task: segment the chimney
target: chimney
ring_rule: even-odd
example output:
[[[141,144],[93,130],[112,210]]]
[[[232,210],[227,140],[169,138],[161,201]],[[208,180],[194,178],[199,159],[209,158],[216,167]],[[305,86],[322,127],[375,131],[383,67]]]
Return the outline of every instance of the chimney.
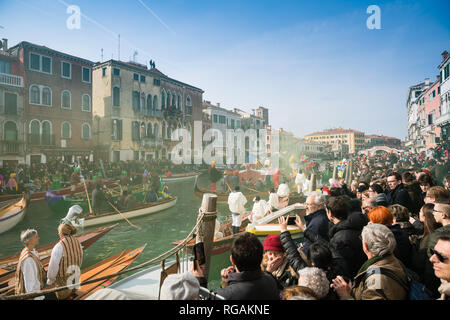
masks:
[[[448,53],[445,49],[445,51],[441,53],[442,59],[443,62],[447,57]]]
[[[220,107],[220,103],[217,103],[217,107]]]
[[[425,82],[424,80],[425,85],[429,85],[430,83],[430,79],[429,78],[425,78]]]
[[[3,40],[2,42],[3,46],[3,50],[6,51],[7,51],[8,47],[8,39],[3,38],[2,40]]]

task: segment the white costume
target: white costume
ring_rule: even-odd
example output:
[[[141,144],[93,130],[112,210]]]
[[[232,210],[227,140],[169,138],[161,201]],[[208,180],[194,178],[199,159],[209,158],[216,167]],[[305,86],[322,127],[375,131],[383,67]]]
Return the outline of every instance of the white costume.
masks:
[[[244,207],[247,202],[247,200],[245,196],[240,192],[232,191],[234,192],[231,192],[228,198],[228,202],[229,208],[232,214],[232,226],[236,227],[240,227],[241,225],[242,220],[242,216],[245,212],[245,207]]]
[[[69,223],[76,222],[78,225],[79,223],[79,219],[82,218],[83,209],[79,205],[75,205],[70,207],[66,217],[61,220],[61,223]]]
[[[277,193],[279,197],[285,197],[289,196],[290,192],[289,187],[287,184],[283,183],[279,185]]]
[[[50,260],[47,273],[47,284],[50,285],[54,283],[56,279],[58,272],[59,272],[60,262],[64,255],[64,251],[61,243],[59,241],[53,248],[51,254]],[[81,253],[83,252],[82,250],[82,246],[80,245],[81,249]]]
[[[252,210],[251,222],[254,223],[258,220],[264,217],[267,213],[269,208],[270,208],[268,204],[265,200],[259,200],[259,201],[254,203]]]
[[[23,260],[22,264],[21,269],[23,276],[26,293],[38,292],[41,291],[41,284],[39,280],[38,271],[35,261],[30,257],[28,257]],[[38,252],[34,249],[30,252],[39,258]],[[44,296],[34,297],[34,300],[42,300],[45,298]]]
[[[279,209],[279,205],[278,196],[276,193],[270,193],[269,198],[269,202],[270,207],[278,210]]]
[[[302,193],[304,189],[304,185],[306,181],[306,177],[305,177],[304,173],[297,173],[295,180],[295,184],[297,185],[297,191],[298,193]]]

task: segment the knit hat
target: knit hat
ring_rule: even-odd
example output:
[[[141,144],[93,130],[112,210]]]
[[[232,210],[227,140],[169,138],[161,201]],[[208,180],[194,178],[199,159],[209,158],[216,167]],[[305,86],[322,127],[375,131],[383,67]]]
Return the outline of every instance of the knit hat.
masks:
[[[387,205],[387,198],[385,194],[383,193],[378,193],[378,194],[374,196],[375,201],[377,204],[378,205]]]
[[[194,300],[198,299],[200,286],[198,281],[191,273],[187,272],[182,274],[170,274],[164,281],[161,287],[160,296],[160,300]]]
[[[283,252],[283,248],[281,242],[280,236],[275,234],[271,234],[267,236],[264,242],[264,250],[267,251],[271,250],[272,251],[279,251]]]
[[[329,290],[330,283],[326,276],[326,274],[323,270],[316,267],[307,267],[299,270],[298,275],[299,276],[298,283],[299,286],[303,286],[312,289],[316,296],[320,299],[324,297],[328,294]]]

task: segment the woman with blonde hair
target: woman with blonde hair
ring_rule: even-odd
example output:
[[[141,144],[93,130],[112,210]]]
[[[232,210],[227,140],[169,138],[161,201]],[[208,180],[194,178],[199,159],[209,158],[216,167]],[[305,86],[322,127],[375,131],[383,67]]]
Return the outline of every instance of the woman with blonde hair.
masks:
[[[80,283],[81,267],[83,254],[82,247],[78,239],[74,236],[78,230],[70,224],[60,224],[58,228],[58,234],[61,240],[53,247],[49,264],[47,278],[48,276],[47,284],[54,284],[59,287]],[[56,296],[60,300],[74,297],[76,289],[67,289],[56,292]]]

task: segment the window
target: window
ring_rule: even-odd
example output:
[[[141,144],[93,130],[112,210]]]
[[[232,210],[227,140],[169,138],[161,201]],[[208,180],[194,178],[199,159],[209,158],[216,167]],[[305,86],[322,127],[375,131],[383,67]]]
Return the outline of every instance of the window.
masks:
[[[140,82],[141,82],[145,83],[146,81],[146,77],[142,75],[140,77]]]
[[[153,82],[154,85],[156,86],[160,86],[160,80],[158,79],[154,79]]]
[[[111,135],[113,140],[122,140],[122,120],[117,119],[113,119],[112,122],[111,131]]]
[[[132,107],[134,111],[136,111],[140,109],[139,102],[140,104],[140,95],[138,91],[133,91],[132,94]]]
[[[71,63],[66,62],[62,61],[61,64],[61,76],[64,78],[71,79]]]
[[[233,119],[231,119],[231,128],[234,129],[235,127],[235,120]]]
[[[240,128],[241,124],[240,120],[236,120],[236,128]]]
[[[146,106],[147,114],[150,114],[152,110],[152,97],[150,94],[148,95],[147,96]]]
[[[159,110],[158,107],[158,98],[156,94],[153,98],[153,110]]]
[[[85,82],[90,83],[91,81],[91,77],[90,72],[91,72],[90,68],[84,67],[82,67],[82,81]]]
[[[29,65],[30,70],[32,70],[51,74],[51,58],[49,57],[34,53],[30,53],[30,67]]]
[[[89,124],[86,123],[82,125],[82,139],[91,139],[91,128]]]
[[[43,87],[42,90],[42,104],[47,106],[51,106],[52,103],[50,102],[52,101],[51,96],[51,92],[50,88],[46,87]]]
[[[64,139],[70,139],[71,137],[71,127],[69,122],[63,122],[61,128],[61,138]]]
[[[133,121],[132,124],[132,141],[138,141],[139,139],[139,122],[135,121]]]
[[[82,99],[82,111],[90,112],[91,110],[91,105],[90,96],[87,94],[83,94]]]
[[[6,92],[5,92],[4,96],[5,110],[5,114],[10,115],[16,115],[18,114],[17,109],[17,96],[18,95]]]
[[[9,62],[1,61],[0,62],[0,73],[10,74],[10,64]]]
[[[133,76],[133,80],[138,81],[139,81],[139,75],[136,73],[134,73]]]
[[[11,121],[7,121],[4,126],[4,140],[9,141],[17,141],[18,137],[18,133],[16,123]]]
[[[113,75],[116,76],[120,76],[120,69],[116,68],[113,68]]]
[[[107,74],[107,69],[108,68],[104,67],[102,69],[102,75],[104,78]]]
[[[432,92],[432,97],[433,99],[436,95],[436,91],[434,89]]]
[[[222,115],[219,115],[219,123],[224,124],[226,124],[226,117]]]
[[[120,106],[120,88],[118,87],[114,87],[113,90],[113,106],[117,106],[116,107]]]
[[[67,109],[71,109],[71,95],[69,91],[65,90],[64,90],[61,95],[61,108]]]
[[[164,109],[165,109],[166,103],[165,104],[166,95],[164,89],[161,94],[161,108]]]
[[[438,94],[442,93],[440,92],[441,90],[440,89],[440,85],[437,89]]]
[[[217,115],[214,114],[213,117],[213,122],[216,123],[218,122],[218,119]]]
[[[43,121],[42,123],[42,127],[41,144],[44,145],[51,145],[52,140],[50,139],[52,138],[51,135],[52,130],[51,129],[51,123],[48,121]]]

